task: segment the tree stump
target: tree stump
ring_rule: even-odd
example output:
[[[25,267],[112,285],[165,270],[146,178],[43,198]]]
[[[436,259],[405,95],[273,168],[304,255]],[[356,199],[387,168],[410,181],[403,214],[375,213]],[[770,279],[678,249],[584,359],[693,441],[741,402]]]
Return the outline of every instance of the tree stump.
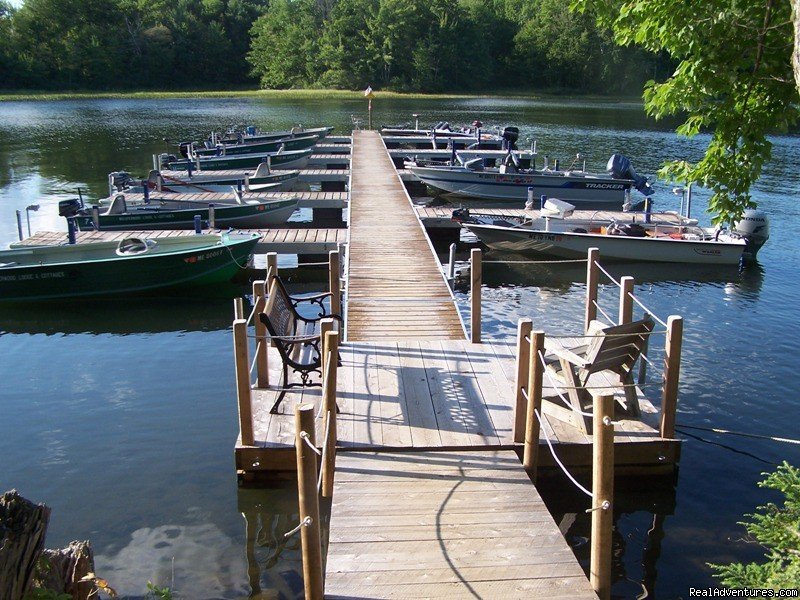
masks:
[[[22,600],[32,584],[38,560],[42,552],[51,509],[42,504],[36,505],[19,495],[15,489],[0,496],[0,598],[11,600]]]
[[[56,550],[44,549],[40,562],[40,568],[36,575],[36,584],[41,588],[69,594],[76,600],[84,600],[90,597],[95,591],[94,579],[82,581],[85,576],[94,572],[93,549],[88,541],[73,541],[67,548]]]

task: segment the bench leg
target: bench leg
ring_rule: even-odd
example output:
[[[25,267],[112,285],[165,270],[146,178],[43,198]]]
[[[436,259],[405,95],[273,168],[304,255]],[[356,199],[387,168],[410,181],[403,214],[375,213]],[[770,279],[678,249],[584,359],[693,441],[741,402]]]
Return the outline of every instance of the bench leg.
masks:
[[[278,408],[284,397],[286,393],[288,384],[288,367],[284,362],[283,367],[282,389],[277,398],[270,411],[271,414],[278,414]]]

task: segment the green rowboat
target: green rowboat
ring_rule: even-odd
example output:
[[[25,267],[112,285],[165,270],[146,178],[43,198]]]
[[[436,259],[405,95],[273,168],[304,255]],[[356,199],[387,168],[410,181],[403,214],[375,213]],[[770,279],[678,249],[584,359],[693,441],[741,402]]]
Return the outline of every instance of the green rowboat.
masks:
[[[217,284],[227,282],[242,268],[246,266],[259,238],[258,234],[205,234],[153,239],[127,238],[117,242],[91,242],[58,246],[22,246],[0,252],[0,302],[16,302],[74,297],[100,296],[118,294],[145,293],[177,287]]]

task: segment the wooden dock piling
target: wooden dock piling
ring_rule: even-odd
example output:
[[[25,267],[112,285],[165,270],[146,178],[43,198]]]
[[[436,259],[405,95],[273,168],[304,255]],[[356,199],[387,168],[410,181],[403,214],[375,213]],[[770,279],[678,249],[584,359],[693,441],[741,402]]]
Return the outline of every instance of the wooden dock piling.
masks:
[[[624,324],[632,322],[633,312],[633,301],[632,296],[634,288],[634,278],[630,276],[624,276],[620,278],[620,296],[619,301],[618,324]]]
[[[233,323],[233,331],[236,383],[241,444],[245,446],[252,446],[254,442],[251,391],[249,368],[249,358],[247,334],[247,321],[242,318],[236,318]]]
[[[470,295],[471,317],[470,340],[474,343],[481,343],[481,317],[482,301],[481,297],[482,275],[482,254],[481,250],[477,248],[472,248],[470,255],[470,266],[471,280]]]
[[[542,412],[542,386],[544,367],[542,363],[544,352],[544,345],[545,335],[543,331],[535,331],[529,335],[529,369],[527,395],[528,399],[527,404],[526,426],[523,465],[531,478],[535,483],[539,447],[540,429],[540,419]]]
[[[527,404],[524,393],[528,386],[530,367],[529,363],[530,343],[529,339],[532,329],[532,319],[519,319],[517,331],[517,341],[516,345],[517,351],[515,380],[514,421],[512,438],[515,443],[523,443],[525,439]]]
[[[662,394],[660,430],[660,437],[670,439],[675,437],[675,425],[677,405],[677,397],[679,384],[683,326],[683,318],[679,316],[670,316],[667,321],[667,328],[665,345],[664,370],[664,380]]]
[[[269,386],[268,346],[267,331],[266,327],[259,318],[259,314],[264,311],[266,304],[266,280],[255,280],[252,285],[252,290],[254,302],[253,315],[253,321],[256,339],[256,360],[257,378],[256,387],[261,388],[265,388]]]
[[[588,251],[587,262],[586,295],[584,330],[588,331],[590,323],[597,318],[597,308],[599,273],[597,262],[599,259],[599,248],[590,248]]]
[[[311,449],[316,446],[315,435],[314,405],[309,403],[300,403],[295,408],[296,430],[295,441],[299,503],[300,528],[302,551],[303,577],[305,593],[305,598],[309,600],[322,600],[324,596],[324,582],[318,495],[317,486],[317,454]]]
[[[337,413],[338,409],[336,396],[339,341],[339,333],[335,331],[328,331],[324,338],[323,349],[324,361],[322,406],[324,413],[324,417],[326,437],[323,441],[324,448],[322,466],[322,482],[321,495],[325,498],[331,498],[333,493],[337,432]]]
[[[612,420],[614,413],[614,397],[609,395],[593,395],[593,426],[594,436],[593,455],[591,543],[590,570],[590,579],[592,586],[601,600],[609,600],[611,587],[611,563],[613,512],[614,450],[614,426]]]

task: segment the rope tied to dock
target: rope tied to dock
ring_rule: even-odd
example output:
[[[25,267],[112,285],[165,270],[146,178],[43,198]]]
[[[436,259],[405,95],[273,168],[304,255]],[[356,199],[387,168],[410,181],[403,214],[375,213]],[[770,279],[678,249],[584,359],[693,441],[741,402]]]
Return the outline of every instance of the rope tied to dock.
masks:
[[[722,434],[732,435],[779,442],[800,445],[800,440],[796,439],[762,435],[735,431],[712,427],[708,428],[683,424],[677,424],[676,427],[710,432]]]
[[[661,319],[656,315],[646,306],[631,293],[626,294],[638,305],[655,320],[661,325],[666,328],[668,327],[667,323]]]
[[[538,410],[533,410],[540,424],[540,429],[544,436],[551,454],[554,460],[568,478],[576,487],[590,498],[594,498],[592,492],[579,483],[569,471],[558,457],[555,452],[543,422],[543,420]]]
[[[294,535],[298,532],[304,527],[310,526],[313,520],[310,516],[306,516],[297,526],[288,532],[284,534],[284,538],[288,538]]]
[[[305,431],[301,431],[300,435],[301,439],[305,442],[308,447],[319,456],[322,456],[322,452],[318,449],[311,443],[309,434]]]
[[[504,261],[498,260],[484,260],[482,264],[555,264],[578,263],[585,263],[589,259],[565,259],[561,260],[508,260]]]
[[[328,453],[328,441],[330,434],[330,426],[331,418],[330,411],[326,411],[327,420],[326,418],[324,437],[323,435],[324,442],[320,456],[321,456],[321,462],[324,466]],[[318,495],[321,491],[323,474],[323,469],[320,469],[318,474],[317,489]]]
[[[253,359],[249,368],[249,373],[252,375],[257,363],[262,342],[260,339],[257,344]]]
[[[602,266],[598,261],[593,262],[597,268],[613,283],[617,286],[621,288],[621,282],[617,280],[605,269]]]
[[[599,304],[596,300],[592,300],[592,302],[599,312],[605,317],[607,321],[613,323],[616,321],[607,314]]]

